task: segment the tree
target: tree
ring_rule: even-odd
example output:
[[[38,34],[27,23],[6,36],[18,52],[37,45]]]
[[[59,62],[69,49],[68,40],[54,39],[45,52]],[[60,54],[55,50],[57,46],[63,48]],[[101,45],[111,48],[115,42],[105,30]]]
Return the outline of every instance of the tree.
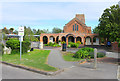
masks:
[[[9,29],[10,33],[13,33],[14,28],[11,28]]]
[[[33,32],[35,35],[37,31],[35,30],[37,29],[33,29]]]
[[[106,38],[107,40],[112,41],[120,41],[120,10],[119,5],[114,5],[109,8],[105,9],[102,15],[99,19],[99,24],[98,25],[94,30],[94,32],[98,32],[100,37]]]
[[[31,41],[33,41],[35,37],[32,35],[34,35],[30,27],[26,28],[28,27],[24,26],[24,40]]]
[[[62,29],[55,27],[52,29],[52,33],[61,33],[62,31]]]
[[[16,30],[12,32],[15,34],[18,34],[18,31]]]
[[[9,31],[5,26],[2,30],[2,32],[6,33],[4,34],[9,34]]]

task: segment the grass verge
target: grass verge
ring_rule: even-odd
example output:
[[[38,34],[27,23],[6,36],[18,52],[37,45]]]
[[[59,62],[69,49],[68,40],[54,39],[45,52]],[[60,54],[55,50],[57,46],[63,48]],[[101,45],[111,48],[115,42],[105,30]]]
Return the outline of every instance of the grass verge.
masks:
[[[44,50],[34,49],[34,51],[24,54],[22,54],[22,55],[21,59],[22,58],[20,62],[20,55],[21,54],[13,54],[7,55],[7,54],[2,56],[2,61],[4,61],[8,63],[17,64],[15,65],[20,65],[28,67],[35,69],[37,69],[43,71],[53,71],[53,72],[58,70],[58,68],[53,67],[47,64],[47,59],[50,52],[50,50]]]

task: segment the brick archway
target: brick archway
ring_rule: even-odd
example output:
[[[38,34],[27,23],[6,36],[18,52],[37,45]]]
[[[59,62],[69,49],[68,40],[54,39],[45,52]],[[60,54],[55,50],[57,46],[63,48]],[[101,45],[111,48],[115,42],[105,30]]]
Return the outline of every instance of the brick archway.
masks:
[[[51,43],[55,42],[55,37],[54,36],[50,36],[49,38],[49,42],[53,42]]]
[[[92,45],[92,38],[90,36],[86,36],[88,37],[85,37],[85,44],[88,45]]]
[[[47,44],[48,42],[48,37],[47,36],[43,36],[43,44]]]
[[[82,38],[79,36],[77,37],[76,38],[76,43],[78,41],[82,42]]]
[[[66,38],[67,37],[63,36],[61,37],[61,41],[65,41],[66,43]]]

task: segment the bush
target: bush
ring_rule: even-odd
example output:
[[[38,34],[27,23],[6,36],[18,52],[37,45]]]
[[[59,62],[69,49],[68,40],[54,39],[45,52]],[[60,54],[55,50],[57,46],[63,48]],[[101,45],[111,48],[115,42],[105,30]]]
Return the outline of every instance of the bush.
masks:
[[[74,47],[78,48],[79,46],[79,44],[77,43],[69,42],[68,45],[69,43],[70,47]]]
[[[97,58],[100,58],[105,57],[105,53],[97,53]],[[94,53],[90,53],[90,57],[93,58],[94,58]]]
[[[75,42],[78,44],[81,44],[81,42],[79,41]]]
[[[47,44],[45,44],[45,46],[50,46]]]
[[[79,46],[79,44],[75,43],[74,44],[74,45],[77,49]]]
[[[1,42],[0,44],[0,50],[1,52],[0,53],[2,53],[3,55],[4,51],[3,48],[4,50],[4,46]],[[0,54],[0,55],[1,55],[2,54]]]
[[[67,42],[63,41],[62,40],[61,44],[65,44]]]
[[[10,40],[6,41],[6,47],[11,47],[12,51],[13,54],[18,53],[19,53],[20,49],[20,44],[19,40],[15,39],[8,39]],[[28,41],[23,41],[22,44],[22,53],[25,53],[31,48],[29,47],[31,43]]]
[[[49,46],[53,46],[53,43],[51,42],[49,42]]]
[[[120,48],[120,43],[119,41],[118,47]]]
[[[70,48],[72,46],[69,45],[66,47]]]
[[[94,49],[92,48],[86,47],[84,48],[79,49],[85,51],[86,51],[90,53],[90,52],[94,52]]]
[[[22,51],[23,53],[27,53],[27,52],[30,48],[30,44],[32,44],[28,41],[23,41],[22,44]]]
[[[56,43],[49,42],[49,44],[45,44],[45,46],[49,46],[56,47],[62,47],[58,44]]]
[[[83,58],[81,59],[85,58],[88,58],[89,57],[89,53],[86,51],[78,50],[80,51],[77,51],[74,55],[75,58]]]
[[[6,41],[6,47],[11,47],[12,50],[16,49],[20,49],[20,44],[19,40],[15,39],[10,39]]]

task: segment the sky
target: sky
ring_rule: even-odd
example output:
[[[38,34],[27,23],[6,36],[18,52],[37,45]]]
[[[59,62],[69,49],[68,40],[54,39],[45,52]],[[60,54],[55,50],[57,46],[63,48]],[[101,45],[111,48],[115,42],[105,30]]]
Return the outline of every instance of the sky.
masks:
[[[84,14],[85,16],[85,23],[87,26],[91,26],[92,29],[96,27],[97,26],[99,22],[98,21],[103,12],[106,8],[108,8],[113,5],[118,4],[117,0],[116,2],[2,2],[0,8],[0,12],[1,10],[2,14],[0,14],[0,18],[2,21],[2,25],[0,29],[4,27],[7,27],[8,29],[12,27],[16,29],[14,30],[18,30],[18,27],[23,26],[31,27],[31,29],[49,29],[50,31],[55,27],[57,27],[63,29],[64,25],[66,24],[75,17],[76,14]]]

